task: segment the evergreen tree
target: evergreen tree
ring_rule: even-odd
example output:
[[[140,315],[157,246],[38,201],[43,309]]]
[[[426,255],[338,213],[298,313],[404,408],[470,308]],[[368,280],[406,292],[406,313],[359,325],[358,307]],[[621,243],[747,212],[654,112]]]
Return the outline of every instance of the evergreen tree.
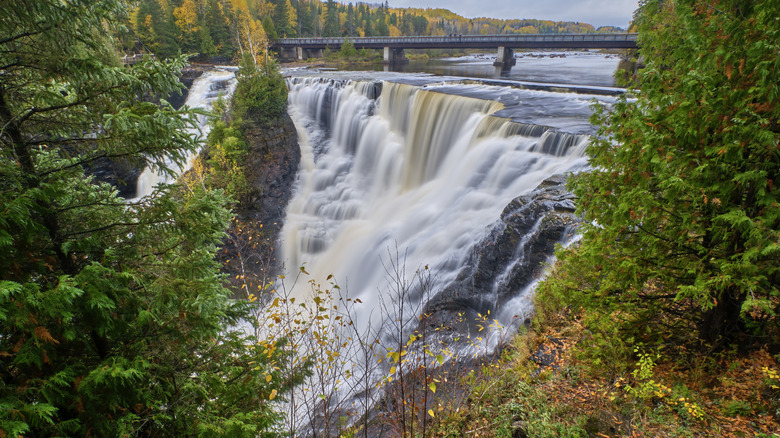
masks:
[[[85,175],[83,167],[103,158],[124,159],[138,166],[149,164],[168,172],[198,146],[185,129],[195,124],[193,111],[143,101],[142,96],[166,95],[180,87],[176,74],[184,64],[182,56],[165,63],[150,60],[124,68],[103,32],[129,6],[121,0],[5,0],[0,5],[0,188],[0,436],[260,436],[273,429],[276,417],[269,403],[291,383],[282,382],[278,370],[288,354],[282,345],[256,346],[256,340],[233,328],[248,315],[248,303],[231,300],[213,256],[231,216],[221,192],[205,190],[202,185],[158,187],[156,195],[131,204],[118,197],[116,190]]]
[[[610,322],[654,342],[667,335],[683,338],[694,334],[705,347],[718,348],[756,336],[777,340],[780,305],[780,212],[778,180],[780,173],[780,56],[780,22],[777,18],[778,0],[740,1],[651,0],[644,3],[639,16],[640,48],[647,65],[639,74],[636,100],[622,97],[611,111],[597,114],[600,134],[588,149],[593,170],[577,177],[574,186],[585,221],[583,242],[579,253],[570,260],[596,268],[588,276],[592,287],[579,295],[584,303],[606,313]]]
[[[273,21],[270,16],[265,16],[262,21],[262,25],[265,32],[266,36],[269,40],[274,40],[279,38]]]
[[[276,33],[283,38],[291,38],[296,36],[297,21],[294,10],[289,0],[280,0],[276,5],[274,17],[274,24],[276,28]]]
[[[164,10],[158,0],[143,0],[140,4],[137,16],[138,27],[137,31],[143,45],[157,56],[161,58],[168,58],[174,56],[181,51],[179,44],[176,39],[177,31],[172,12]]]
[[[375,30],[377,36],[389,36],[389,29],[387,25],[386,18],[386,8],[380,6],[377,10],[376,15],[377,24]],[[411,35],[411,32],[407,33],[404,35]]]
[[[183,0],[181,6],[175,8],[173,14],[175,18],[175,23],[177,28],[178,42],[182,50],[186,52],[197,52],[200,48],[202,40],[199,36],[199,29],[200,21],[198,16],[196,4],[194,0]]]
[[[314,29],[315,29],[314,20],[317,12],[314,10],[314,6],[307,1],[298,1],[299,35],[303,37],[315,36]]]
[[[334,37],[340,35],[340,23],[339,16],[338,7],[337,3],[333,0],[328,0],[327,5],[326,15],[325,22],[325,27],[323,32],[323,36],[328,37]]]
[[[356,36],[356,19],[355,10],[351,2],[348,5],[347,10],[345,26],[344,35],[353,37]]]
[[[209,23],[209,29],[212,42],[215,46],[218,55],[223,57],[232,58],[235,54],[235,48],[236,32],[231,30],[230,23],[235,23],[235,15],[232,8],[229,3],[220,3],[220,0],[208,0],[206,11],[206,22]]]

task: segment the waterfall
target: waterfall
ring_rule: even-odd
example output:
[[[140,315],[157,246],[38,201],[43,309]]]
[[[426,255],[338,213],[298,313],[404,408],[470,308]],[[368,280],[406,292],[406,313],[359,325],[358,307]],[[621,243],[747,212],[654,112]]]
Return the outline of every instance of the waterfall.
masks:
[[[351,297],[360,299],[366,309],[378,308],[389,256],[398,247],[411,277],[416,269],[427,265],[435,281],[433,295],[455,281],[472,254],[499,219],[502,211],[511,200],[532,190],[550,175],[581,169],[588,165],[584,153],[589,136],[564,133],[546,126],[518,123],[493,115],[505,106],[495,101],[437,92],[435,88],[388,82],[356,81],[315,78],[289,78],[289,111],[299,131],[302,156],[296,192],[289,206],[282,236],[283,254],[288,272],[295,273],[301,265],[320,282],[331,273]],[[502,309],[504,315],[528,312],[529,300],[512,300],[508,302],[526,308]],[[367,311],[359,325],[380,324],[375,317],[369,323]]]
[[[206,72],[193,82],[184,105],[189,107],[210,110],[214,101],[220,97],[229,99],[235,88],[235,68],[229,67],[224,67]],[[147,167],[138,178],[136,188],[136,199],[150,195],[156,185],[171,182],[171,178],[160,173],[155,169]],[[207,135],[210,129],[207,116],[198,115],[198,127],[189,129],[191,135],[197,137]],[[197,155],[197,151],[188,154],[185,166],[179,167],[172,163],[168,163],[175,171],[176,176],[188,170],[192,165]]]

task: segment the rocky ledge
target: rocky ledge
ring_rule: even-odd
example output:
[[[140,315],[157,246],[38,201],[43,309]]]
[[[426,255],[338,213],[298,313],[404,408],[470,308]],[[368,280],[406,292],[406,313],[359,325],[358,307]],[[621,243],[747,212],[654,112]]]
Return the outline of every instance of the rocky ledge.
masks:
[[[237,222],[230,229],[231,241],[226,243],[227,257],[235,260],[238,249],[235,245],[244,246],[247,257],[253,260],[253,275],[257,278],[274,278],[280,271],[281,265],[277,258],[278,252],[277,243],[284,220],[286,207],[291,197],[300,160],[300,150],[296,129],[289,115],[285,112],[282,116],[269,120],[260,118],[244,125],[244,134],[248,149],[245,174],[249,188],[248,192],[240,201],[235,210]],[[239,269],[227,262],[224,267],[225,272],[232,274]]]
[[[491,315],[500,315],[509,301],[523,298],[529,287],[543,275],[547,262],[553,255],[556,244],[569,239],[574,235],[579,219],[575,213],[575,196],[565,188],[566,177],[562,175],[555,175],[542,182],[538,187],[529,193],[516,198],[508,204],[488,235],[476,248],[455,282],[431,299],[427,311],[433,319],[431,323],[438,326],[447,325],[452,326],[452,321],[475,321],[478,312],[484,316],[489,310]],[[467,327],[451,327],[460,332]],[[529,315],[520,315],[522,323]]]

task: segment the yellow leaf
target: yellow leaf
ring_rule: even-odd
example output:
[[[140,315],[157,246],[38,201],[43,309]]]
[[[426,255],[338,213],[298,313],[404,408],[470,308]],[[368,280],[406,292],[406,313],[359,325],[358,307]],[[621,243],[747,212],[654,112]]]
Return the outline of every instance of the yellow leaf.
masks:
[[[269,400],[273,400],[276,396],[278,392],[277,391],[275,388],[274,390],[272,390],[269,396]]]
[[[433,410],[429,408],[428,413],[430,416],[435,418],[435,414]]]
[[[270,382],[272,380],[272,376],[269,374],[267,374],[266,377],[266,382]]]

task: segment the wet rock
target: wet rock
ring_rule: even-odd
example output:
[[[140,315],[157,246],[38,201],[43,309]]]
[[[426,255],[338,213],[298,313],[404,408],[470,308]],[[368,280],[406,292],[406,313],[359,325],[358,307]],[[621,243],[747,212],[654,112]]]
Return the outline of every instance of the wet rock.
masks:
[[[144,169],[144,165],[143,161],[133,161],[118,159],[101,158],[83,167],[86,173],[95,177],[96,182],[107,182],[117,189],[119,195],[125,198],[131,198],[135,196],[138,178]]]
[[[556,175],[547,179],[531,192],[516,198],[508,204],[488,235],[475,249],[455,282],[434,297],[429,304],[428,311],[438,315],[433,318],[439,321],[453,321],[455,315],[465,314],[467,320],[479,313],[484,315],[489,311],[492,316],[501,313],[507,303],[526,293],[528,288],[543,275],[547,262],[553,256],[555,245],[574,236],[579,220],[575,213],[574,195],[565,188],[566,176]]]
[[[257,248],[262,252],[261,258],[272,261],[272,267],[278,269],[277,258],[277,241],[284,221],[286,207],[291,197],[300,159],[300,148],[298,142],[297,132],[289,115],[286,113],[270,121],[266,120],[246,124],[245,135],[248,147],[247,180],[250,187],[249,193],[240,203],[237,210],[238,217],[242,222],[262,225],[264,243]]]
[[[512,438],[528,438],[525,423],[521,421],[515,421],[512,425]]]
[[[205,67],[192,66],[182,69],[182,74],[179,81],[186,87],[178,91],[176,91],[170,94],[166,99],[175,109],[181,108],[184,104],[188,95],[188,91],[192,86],[195,80],[202,75],[205,70]]]
[[[548,337],[542,344],[541,343],[530,357],[530,361],[538,365],[538,367],[532,374],[532,376],[538,376],[544,369],[549,368],[555,370],[560,368],[563,352],[565,346],[563,340],[558,338]]]

